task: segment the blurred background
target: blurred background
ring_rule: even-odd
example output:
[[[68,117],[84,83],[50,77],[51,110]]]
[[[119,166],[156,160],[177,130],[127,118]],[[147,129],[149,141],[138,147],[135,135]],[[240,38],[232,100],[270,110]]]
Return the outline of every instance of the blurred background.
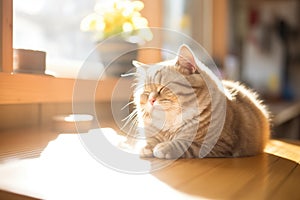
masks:
[[[300,0],[143,0],[143,8],[140,13],[147,21],[146,25],[150,27],[162,27],[181,32],[188,35],[201,44],[212,57],[219,69],[223,78],[240,81],[258,92],[269,107],[273,115],[273,137],[280,138],[300,139],[300,19]],[[14,12],[13,21],[13,47],[17,49],[33,49],[47,52],[46,63],[46,72],[57,77],[75,78],[85,59],[96,45],[92,33],[83,31],[80,26],[84,18],[95,10],[95,6],[105,4],[104,0],[14,0],[13,5]],[[161,59],[163,55],[150,56],[145,52],[139,52],[138,59],[145,62],[155,62]],[[179,46],[181,42],[165,37],[160,40],[162,47]]]

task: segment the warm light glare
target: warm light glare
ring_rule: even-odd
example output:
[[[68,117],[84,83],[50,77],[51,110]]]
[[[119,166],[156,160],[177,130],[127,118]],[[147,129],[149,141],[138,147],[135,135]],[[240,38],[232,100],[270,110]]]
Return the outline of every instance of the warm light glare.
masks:
[[[271,154],[288,159],[299,163],[300,161],[300,148],[298,145],[290,144],[286,142],[275,140],[271,140],[268,144],[264,151],[265,152]]]
[[[126,195],[132,199],[142,199],[147,196],[147,199],[179,199],[193,199],[193,196],[180,192],[161,181],[151,174],[135,175],[117,172],[104,166],[95,160],[86,150],[82,145],[78,136],[70,134],[62,134],[55,140],[50,142],[39,158],[23,160],[5,165],[0,165],[0,172],[1,180],[0,184],[1,188],[13,188],[22,193],[26,194],[30,194],[42,199],[124,199]],[[112,133],[110,129],[102,129],[108,134]],[[148,162],[150,168],[150,162],[144,161]]]
[[[64,121],[71,122],[76,122],[85,121],[89,121],[93,120],[93,116],[92,115],[78,114],[72,114],[70,115],[69,115],[65,117],[64,116]]]
[[[124,32],[128,32],[133,30],[133,26],[129,23],[127,22],[123,24],[123,30]]]

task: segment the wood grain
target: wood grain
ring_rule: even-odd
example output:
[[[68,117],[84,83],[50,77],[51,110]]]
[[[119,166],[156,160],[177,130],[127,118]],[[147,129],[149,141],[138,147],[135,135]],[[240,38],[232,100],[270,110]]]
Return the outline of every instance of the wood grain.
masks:
[[[0,73],[0,104],[40,103],[61,102],[72,102],[73,97],[74,86],[80,88],[81,94],[77,96],[76,100],[79,101],[110,101],[112,94],[114,94],[114,100],[126,100],[129,93],[130,93],[131,79],[126,79],[110,78],[98,81],[100,82],[89,80],[78,80],[62,78],[58,78],[40,75],[22,74],[18,74]],[[122,85],[123,89],[118,91],[117,93],[113,93],[114,91],[117,84]],[[91,92],[88,95],[87,92]]]
[[[299,199],[300,169],[297,157],[294,153],[300,146],[282,141],[276,140],[271,140],[267,148],[268,153],[250,157],[240,158],[222,158],[184,159],[174,160],[169,166],[148,174],[136,175],[117,172],[102,165],[93,159],[82,146],[77,134],[59,134],[52,131],[40,129],[18,129],[4,132],[0,132],[0,180],[0,198],[4,196],[8,190],[10,197],[14,193],[37,198],[63,198],[68,199],[79,198],[87,196],[96,199],[109,199],[113,198],[122,199],[221,199]],[[156,164],[166,162],[165,160],[155,159],[145,159],[141,160],[152,167]],[[278,151],[279,147],[285,151]],[[13,157],[13,161],[8,160]]]
[[[264,170],[260,170],[256,171],[256,176],[253,178],[242,188],[231,198],[236,199],[242,199],[240,198],[247,199],[274,199],[274,194],[278,188],[280,188],[284,180],[288,177],[291,172],[297,165],[294,161],[278,158],[275,162],[267,163]],[[249,167],[254,168],[256,164],[252,163]]]
[[[27,104],[7,105],[1,105],[0,103],[0,130],[10,129],[18,127],[38,126],[40,120],[39,117],[39,106],[36,104]]]
[[[0,17],[1,21],[0,26],[1,24],[1,31],[0,35],[1,35],[0,41],[1,46],[0,50],[1,56],[0,55],[1,67],[3,72],[9,72],[9,73],[13,71],[13,45],[12,47],[13,41],[13,11],[13,0],[1,0],[0,3],[1,15]]]
[[[227,6],[228,4],[228,0],[214,0],[213,3],[213,29],[212,34],[213,32],[212,39],[213,42],[212,47],[212,52],[214,57],[221,61],[222,64],[224,64],[225,57],[228,52],[228,43],[227,45],[228,39],[227,40],[228,34],[228,29],[227,31],[228,23],[228,10]]]
[[[149,27],[153,27],[158,28],[163,26],[163,2],[160,0],[142,0],[144,4],[144,8],[141,12],[142,15],[147,19],[149,23]],[[161,47],[162,49],[163,43],[162,45],[163,40],[162,36],[156,34],[153,39],[153,40],[146,43],[143,47],[151,47],[148,49],[144,48],[139,50],[138,55],[138,59],[140,62],[147,63],[153,63],[160,62],[161,60],[161,50],[159,49],[154,49]]]
[[[299,163],[290,173],[286,179],[285,179],[277,190],[278,191],[274,191],[273,197],[275,197],[272,199],[279,199],[277,200],[284,199],[288,196],[289,199],[299,199],[300,195],[299,186],[300,168]]]

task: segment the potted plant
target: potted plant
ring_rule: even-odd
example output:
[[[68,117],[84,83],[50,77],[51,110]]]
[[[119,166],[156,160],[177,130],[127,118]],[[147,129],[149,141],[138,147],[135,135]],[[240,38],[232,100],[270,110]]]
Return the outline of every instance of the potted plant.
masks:
[[[144,3],[140,1],[120,0],[113,0],[111,1],[101,1],[96,4],[94,11],[82,19],[80,26],[81,30],[93,33],[93,40],[99,43],[98,48],[102,63],[106,66],[110,65],[106,72],[110,75],[117,76],[127,71],[131,68],[131,61],[137,58],[137,48],[138,44],[152,39],[152,34],[149,28],[147,19],[142,16],[140,12],[144,7]],[[127,49],[128,53],[124,54]],[[136,51],[128,51],[134,49]]]

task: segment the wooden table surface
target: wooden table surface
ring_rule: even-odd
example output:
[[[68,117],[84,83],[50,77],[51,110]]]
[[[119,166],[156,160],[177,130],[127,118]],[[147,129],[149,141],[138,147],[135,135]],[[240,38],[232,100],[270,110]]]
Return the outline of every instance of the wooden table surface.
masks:
[[[238,158],[181,159],[171,162],[168,166],[150,173],[136,175],[136,174],[121,173],[106,167],[92,158],[82,145],[77,134],[56,134],[52,132],[38,129],[24,129],[0,133],[0,199],[30,199],[34,198],[43,199],[252,199],[300,199],[300,147],[297,142],[273,140],[269,142],[264,154],[252,157]],[[159,159],[142,160],[150,166],[154,164],[167,162]]]

